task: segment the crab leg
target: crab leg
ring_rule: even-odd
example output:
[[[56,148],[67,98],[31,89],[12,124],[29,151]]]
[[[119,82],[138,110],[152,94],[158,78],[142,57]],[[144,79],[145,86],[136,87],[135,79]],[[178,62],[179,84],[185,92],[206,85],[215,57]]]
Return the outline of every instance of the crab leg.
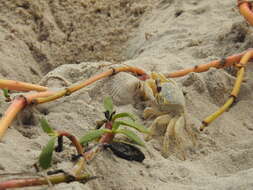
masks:
[[[165,135],[163,141],[162,154],[166,159],[169,155],[170,144],[174,141],[172,140],[175,139],[175,126],[177,119],[177,118],[173,117],[175,118],[172,118],[167,127]]]
[[[147,109],[146,107],[143,113],[143,117],[144,119],[148,119],[156,117],[163,115],[165,114],[160,111],[151,107],[147,107]]]
[[[180,150],[182,151],[182,154],[179,155],[182,155],[182,160],[185,160],[186,158],[185,147],[182,147],[182,145],[187,145],[188,140],[189,138],[187,137],[191,134],[186,134],[185,128],[186,122],[185,123],[185,117],[183,115],[179,117],[176,122],[174,128],[175,142],[179,149]]]
[[[155,134],[156,129],[157,127],[161,127],[166,128],[168,123],[170,123],[170,121],[172,118],[170,115],[166,114],[167,115],[163,115],[156,118],[153,122],[150,127],[150,133],[147,137],[146,135],[145,141],[147,141],[151,140],[152,136],[156,135]]]

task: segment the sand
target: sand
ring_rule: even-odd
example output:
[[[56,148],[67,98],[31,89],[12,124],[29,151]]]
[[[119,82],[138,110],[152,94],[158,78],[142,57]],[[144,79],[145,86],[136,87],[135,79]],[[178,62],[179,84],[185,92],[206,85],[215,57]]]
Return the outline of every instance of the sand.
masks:
[[[106,64],[115,63],[128,64],[140,67],[147,71],[168,72],[201,64],[243,51],[252,46],[253,32],[251,28],[239,13],[234,1],[173,0],[151,1],[146,0],[82,1],[21,1],[13,0],[0,3],[0,77],[47,85],[54,88],[68,85],[87,78],[108,68]],[[143,163],[131,162],[118,158],[109,151],[105,151],[97,156],[95,160],[88,166],[88,171],[99,178],[84,184],[76,182],[68,184],[64,183],[50,187],[35,187],[23,189],[93,189],[102,190],[106,189],[123,190],[171,189],[180,190],[216,190],[253,189],[253,151],[252,147],[253,125],[253,102],[253,82],[252,78],[253,66],[249,64],[247,68],[246,77],[236,104],[208,127],[204,132],[196,132],[197,138],[197,145],[188,152],[185,161],[180,160],[175,154],[166,159],[161,156],[159,140],[154,139],[146,143],[148,149],[142,149],[146,157]],[[115,81],[115,76],[98,82],[65,98],[33,108],[27,108],[12,125],[9,129],[0,145],[0,181],[17,177],[13,175],[1,175],[7,173],[24,173],[17,176],[27,176],[26,172],[34,172],[33,164],[37,161],[42,148],[48,140],[48,136],[42,132],[38,121],[41,116],[45,117],[55,129],[66,130],[78,136],[95,127],[95,121],[103,117],[102,98],[111,93],[108,89]],[[235,78],[233,69],[220,70],[212,69],[204,73],[194,73],[176,80],[186,96],[187,124],[198,130],[201,125],[201,121],[225,102],[233,86]],[[117,104],[116,111],[129,111],[139,116],[138,121],[147,126],[151,123],[142,119],[140,110],[133,105],[130,99],[125,99],[121,102],[116,99]],[[67,148],[65,152],[55,155],[54,160],[55,168],[67,168],[71,165],[69,161],[70,155],[75,151],[71,148]],[[4,113],[8,105],[0,96],[0,113]],[[56,79],[49,76],[61,77],[65,80]]]

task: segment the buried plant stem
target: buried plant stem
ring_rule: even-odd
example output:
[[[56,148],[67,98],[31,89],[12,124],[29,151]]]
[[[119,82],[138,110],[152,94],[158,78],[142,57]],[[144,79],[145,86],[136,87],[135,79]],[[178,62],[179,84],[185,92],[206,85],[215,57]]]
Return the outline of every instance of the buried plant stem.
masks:
[[[0,79],[0,89],[4,89],[20,91],[26,92],[29,91],[36,91],[40,92],[48,90],[48,88],[43,86],[33,84],[22,82],[11,80]]]
[[[53,92],[47,91],[43,92],[42,92],[30,94],[23,96],[24,95],[18,96],[16,97],[11,104],[4,114],[5,115],[1,118],[0,125],[0,140],[1,140],[5,133],[7,129],[14,119],[19,112],[27,105],[31,104],[31,103],[34,98],[41,97],[46,97],[52,94],[53,94]]]
[[[77,152],[79,155],[83,155],[83,153],[84,151],[82,146],[74,135],[72,135],[69,133],[65,131],[57,131],[57,132],[59,136],[60,138],[60,136],[64,136],[68,138],[72,143],[75,147],[77,151]]]
[[[57,174],[59,175],[54,175],[45,177],[35,178],[23,179],[19,179],[9,180],[4,182],[0,182],[0,190],[3,190],[13,188],[18,188],[32,186],[47,185],[49,180],[52,184],[56,184],[64,182],[80,181],[84,180],[88,180],[90,177],[90,175],[88,174],[83,174],[79,176],[73,177],[66,174]]]
[[[237,73],[237,77],[232,91],[230,95],[230,97],[225,104],[214,113],[206,118],[202,121],[203,125],[200,128],[201,132],[206,127],[213,121],[228,109],[235,101],[239,93],[240,89],[243,79],[245,71],[245,67],[248,62],[253,56],[253,51],[249,51],[245,53],[240,62],[240,63],[236,66],[240,68],[238,72]]]
[[[86,161],[84,155],[84,149],[75,136],[70,134],[70,133],[63,131],[57,131],[57,132],[59,136],[60,138],[60,136],[64,136],[68,138],[72,143],[75,147],[78,154],[78,155],[82,156],[77,163],[72,169],[71,174],[74,176],[79,176],[81,173],[83,169],[84,167],[85,169],[85,163]]]
[[[36,98],[34,101],[35,104],[39,104],[55,100],[64,96],[72,94],[72,93],[81,89],[99,80],[110,76],[120,72],[130,72],[134,73],[138,75],[142,78],[148,78],[148,75],[142,69],[135,67],[129,66],[125,66],[127,67],[121,67],[109,69],[108,71],[103,72],[88,79],[78,84],[74,84],[74,85],[59,91],[48,97],[42,98]]]

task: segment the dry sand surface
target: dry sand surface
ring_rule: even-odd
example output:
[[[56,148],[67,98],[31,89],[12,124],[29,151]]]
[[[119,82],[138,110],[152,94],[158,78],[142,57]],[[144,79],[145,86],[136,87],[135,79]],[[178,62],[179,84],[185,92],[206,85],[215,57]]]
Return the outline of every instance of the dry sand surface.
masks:
[[[138,66],[149,72],[154,71],[162,72],[171,71],[209,62],[230,55],[241,52],[253,46],[253,30],[238,12],[235,1],[227,0],[220,1],[188,0],[82,0],[78,1],[42,0],[12,0],[6,1],[0,0],[0,77],[42,84],[54,87],[64,86],[87,78],[106,69],[107,64],[118,62]],[[142,149],[146,156],[144,163],[130,162],[116,157],[108,151],[101,153],[88,167],[89,172],[100,177],[85,184],[76,182],[68,184],[64,183],[50,187],[33,187],[24,189],[87,189],[106,190],[110,189],[119,190],[146,190],[150,189],[164,190],[169,189],[174,190],[244,190],[253,189],[253,135],[253,66],[248,64],[246,75],[237,103],[227,112],[219,118],[204,132],[195,132],[198,137],[196,146],[187,152],[186,160],[182,161],[173,154],[166,159],[161,156],[159,140],[155,139],[147,142],[147,149]],[[10,179],[17,176],[3,176],[4,173],[21,173],[34,172],[33,164],[37,161],[42,148],[48,140],[48,136],[42,132],[39,126],[38,118],[44,115],[54,128],[68,131],[78,136],[95,127],[95,121],[103,117],[102,98],[110,93],[110,87],[116,84],[115,76],[99,82],[58,101],[39,106],[35,109],[27,108],[10,127],[0,146],[0,180]],[[226,101],[233,86],[235,79],[233,69],[220,70],[212,69],[205,73],[191,74],[176,80],[185,93],[187,116],[187,124],[198,130],[202,119],[214,111]],[[122,94],[122,103],[116,96],[117,111],[128,111],[139,115],[139,121],[147,126],[150,122],[142,119],[140,110],[133,106],[130,99]],[[71,164],[68,159],[75,149],[69,149],[62,153],[55,155],[54,160],[55,168],[69,168]],[[8,106],[1,96],[0,107],[1,114]],[[106,65],[101,70],[100,65]],[[23,174],[17,177],[28,176]]]

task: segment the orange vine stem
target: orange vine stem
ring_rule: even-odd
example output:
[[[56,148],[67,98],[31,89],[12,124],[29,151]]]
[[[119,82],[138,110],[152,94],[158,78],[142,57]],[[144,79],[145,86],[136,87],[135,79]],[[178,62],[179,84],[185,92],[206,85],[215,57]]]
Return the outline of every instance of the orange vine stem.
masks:
[[[77,151],[77,152],[79,155],[83,155],[83,153],[84,151],[82,146],[79,142],[75,136],[65,131],[57,131],[58,135],[60,136],[64,136],[68,138],[72,143],[75,147]]]
[[[239,93],[240,89],[243,79],[245,71],[245,67],[248,62],[252,57],[253,59],[253,50],[249,50],[251,51],[246,52],[242,58],[239,64],[235,65],[240,68],[238,72],[237,73],[237,77],[232,91],[230,95],[230,97],[224,105],[211,115],[206,118],[202,121],[203,125],[200,128],[201,131],[206,127],[213,121],[226,111],[235,101]]]
[[[103,72],[88,79],[83,82],[79,83],[80,84],[75,84],[69,87],[59,91],[52,95],[48,97],[42,98],[36,98],[34,101],[35,104],[39,104],[55,100],[62,97],[66,95],[69,95],[76,91],[80,90],[80,89],[85,87],[99,80],[104,78],[115,74],[121,72],[129,72],[133,73],[142,77],[145,76],[147,76],[146,78],[148,78],[148,76],[142,69],[135,67],[131,66],[127,66],[125,67],[121,67],[109,69],[108,71]]]
[[[243,15],[246,20],[253,26],[253,11],[252,13],[250,2],[248,2],[245,0],[241,1],[243,0],[238,0],[238,5],[240,14]]]
[[[208,71],[211,67],[219,69],[220,68],[228,67],[229,66],[233,66],[234,64],[239,62],[242,57],[247,51],[245,51],[245,52],[233,55],[221,60],[216,60],[206,64],[202,64],[192,67],[193,68],[184,69],[170,73],[164,74],[167,78],[172,78],[181,77],[186,75],[192,72],[203,72]],[[247,50],[250,51],[251,49]]]
[[[18,96],[16,97],[11,104],[4,114],[5,115],[1,118],[0,125],[0,140],[1,140],[5,133],[8,127],[12,122],[18,113],[27,105],[31,104],[31,103],[34,98],[41,97],[46,97],[53,94],[53,92],[49,91],[44,91],[46,92],[42,92],[30,94],[23,96],[24,95]]]
[[[48,88],[43,86],[33,84],[22,82],[11,80],[0,79],[0,89],[4,89],[20,91],[26,92],[28,91],[32,91],[32,90],[40,92],[48,90]]]

